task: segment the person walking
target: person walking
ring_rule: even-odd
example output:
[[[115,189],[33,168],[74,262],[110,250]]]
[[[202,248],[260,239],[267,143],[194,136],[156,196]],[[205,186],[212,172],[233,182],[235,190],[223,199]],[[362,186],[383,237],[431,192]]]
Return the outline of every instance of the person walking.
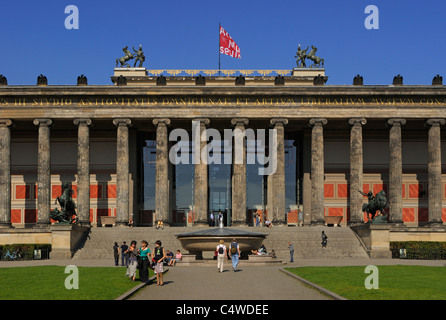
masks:
[[[138,265],[138,257],[139,253],[137,248],[136,247],[136,241],[132,240],[129,249],[125,252],[129,257],[129,262],[127,268],[126,276],[130,277],[134,282],[136,277],[136,272]]]
[[[166,257],[165,251],[163,247],[161,247],[162,243],[159,239],[155,243],[155,247],[152,261],[155,263],[155,268],[154,270],[156,274],[157,278],[157,286],[163,286],[163,264],[164,260]]]
[[[212,227],[215,225],[214,219],[214,215],[212,211],[210,214],[210,219],[209,226]]]
[[[123,242],[120,248],[121,250],[121,266],[128,266],[128,254],[124,253],[128,250],[128,246],[126,245],[126,241],[123,241]]]
[[[223,216],[221,212],[219,212],[218,217],[218,227],[223,227]]]
[[[217,247],[217,267],[219,272],[222,273],[223,271],[224,265],[224,261],[226,257],[227,254],[226,247],[223,240],[220,240],[220,244]]]
[[[119,266],[119,247],[117,243],[118,242],[115,242],[113,248],[115,264],[115,266]]]
[[[140,260],[141,266],[140,264],[139,269],[140,281],[143,282],[148,283],[149,278],[148,275],[149,263],[149,259],[151,255],[151,251],[148,247],[148,245],[147,241],[143,240],[141,243],[141,247],[139,250],[140,256]]]
[[[230,244],[229,249],[229,250],[231,254],[231,258],[233,267],[233,271],[236,272],[237,270],[237,266],[239,262],[239,259],[241,255],[240,249],[238,243],[237,243],[235,238],[233,238],[233,242]]]
[[[294,262],[293,258],[294,252],[294,245],[290,242],[289,241],[288,246],[290,253],[290,262]]]
[[[321,235],[322,241],[322,248],[326,248],[327,244],[327,240],[328,238],[326,234],[325,234],[323,230]]]

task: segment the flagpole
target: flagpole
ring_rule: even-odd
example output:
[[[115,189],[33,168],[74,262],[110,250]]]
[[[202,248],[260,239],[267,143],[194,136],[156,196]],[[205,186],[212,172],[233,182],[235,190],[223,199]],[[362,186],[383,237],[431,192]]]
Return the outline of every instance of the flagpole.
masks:
[[[219,37],[218,35],[219,41],[219,46],[218,50],[219,60],[219,77],[220,75],[220,55],[221,57],[220,50],[220,45],[221,47],[220,38],[220,32],[221,26],[219,21]]]

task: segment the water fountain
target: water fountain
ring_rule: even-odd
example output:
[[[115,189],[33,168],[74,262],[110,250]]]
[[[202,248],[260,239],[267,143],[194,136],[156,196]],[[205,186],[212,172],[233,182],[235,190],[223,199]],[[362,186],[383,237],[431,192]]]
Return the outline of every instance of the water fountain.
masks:
[[[222,221],[221,221],[218,228],[212,228],[179,234],[175,235],[184,249],[189,251],[190,254],[195,255],[197,259],[202,259],[202,251],[209,251],[214,252],[221,239],[228,245],[232,242],[235,237],[241,251],[248,252],[255,249],[256,250],[261,246],[266,237],[266,234],[255,232],[251,232],[229,228],[225,228]]]

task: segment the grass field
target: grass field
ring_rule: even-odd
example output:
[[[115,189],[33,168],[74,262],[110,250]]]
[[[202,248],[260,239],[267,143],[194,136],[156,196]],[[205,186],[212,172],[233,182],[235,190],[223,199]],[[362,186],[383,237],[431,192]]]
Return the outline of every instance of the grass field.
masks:
[[[372,274],[365,272],[365,266],[332,267],[312,267],[284,268],[287,270],[309,281],[319,285],[350,300],[446,300],[446,267],[409,266],[395,265],[393,266],[378,266],[378,289],[366,289],[365,284],[366,278]]]
[[[125,276],[126,271],[126,267],[78,267],[79,275],[79,289],[66,289],[65,284],[66,279],[72,273],[65,273],[65,267],[61,266],[37,266],[35,267],[26,267],[0,268],[0,300],[111,300],[118,297],[140,283],[138,280],[138,271],[137,274],[137,281],[134,282]],[[149,277],[153,276],[153,271],[149,269]]]

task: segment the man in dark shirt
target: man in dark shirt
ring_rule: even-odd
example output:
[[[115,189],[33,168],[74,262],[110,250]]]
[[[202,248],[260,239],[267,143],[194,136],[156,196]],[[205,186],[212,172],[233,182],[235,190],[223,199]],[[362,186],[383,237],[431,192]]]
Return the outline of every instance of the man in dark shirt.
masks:
[[[123,243],[120,248],[121,248],[121,265],[127,267],[128,265],[128,260],[129,258],[127,253],[124,253],[128,250],[128,246],[127,246],[125,241],[123,241]]]
[[[290,242],[289,241],[288,246],[290,253],[290,262],[294,262],[293,258],[294,252],[294,245]]]

